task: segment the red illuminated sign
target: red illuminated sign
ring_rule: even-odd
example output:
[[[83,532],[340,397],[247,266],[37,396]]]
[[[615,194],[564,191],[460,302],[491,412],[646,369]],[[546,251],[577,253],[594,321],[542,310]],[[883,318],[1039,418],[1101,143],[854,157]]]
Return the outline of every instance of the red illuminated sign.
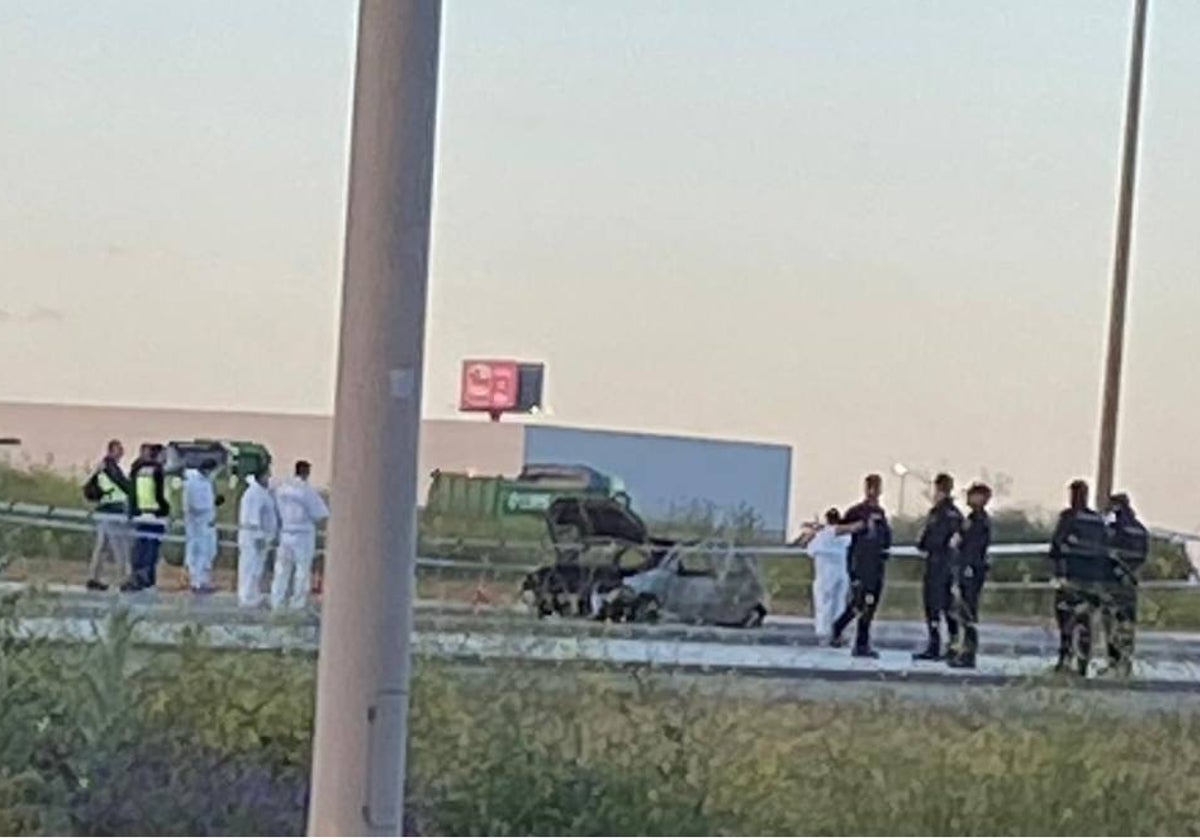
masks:
[[[460,399],[460,410],[496,413],[510,411],[516,408],[518,401],[519,367],[516,362],[470,360],[463,363]]]

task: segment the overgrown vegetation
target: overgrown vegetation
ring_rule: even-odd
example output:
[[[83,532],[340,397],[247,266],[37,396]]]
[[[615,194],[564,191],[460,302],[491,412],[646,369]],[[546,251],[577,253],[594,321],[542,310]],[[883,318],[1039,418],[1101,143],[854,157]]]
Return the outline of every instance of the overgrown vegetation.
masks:
[[[173,653],[148,654],[132,649],[129,622],[119,614],[108,622],[109,639],[101,644],[64,646],[14,638],[11,601],[0,624],[0,834],[152,835],[157,834],[289,834],[299,831],[306,794],[313,694],[310,661],[270,655],[217,656],[193,642]]]
[[[409,799],[410,829],[423,833],[527,835],[896,834],[1194,834],[1200,831],[1200,718],[1190,714],[1111,717],[1046,701],[1041,715],[1015,714],[1009,702],[1043,689],[1005,689],[955,711],[885,700],[842,703],[770,701],[736,682],[670,683],[654,672],[598,674],[507,666],[464,672],[422,662],[414,683]],[[103,644],[68,646],[0,637],[0,834],[292,834],[304,831],[313,718],[314,662],[310,658],[268,653],[215,653],[202,646],[200,635],[169,653],[133,649],[127,620],[117,616]]]

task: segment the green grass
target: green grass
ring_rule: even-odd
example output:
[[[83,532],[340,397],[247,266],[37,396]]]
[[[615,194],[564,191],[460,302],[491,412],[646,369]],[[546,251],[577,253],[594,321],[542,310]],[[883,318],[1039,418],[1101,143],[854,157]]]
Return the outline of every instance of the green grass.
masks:
[[[661,672],[602,674],[510,667],[466,673],[419,661],[413,688],[408,810],[420,833],[527,835],[899,834],[1103,835],[1197,834],[1200,824],[1200,717],[1193,713],[1110,716],[1035,687],[978,692],[953,711],[886,698],[841,702],[783,701],[754,693],[736,681],[669,682]],[[0,638],[0,834],[302,833],[311,748],[314,660],[270,653],[217,654],[193,642],[169,653],[131,649],[127,623],[117,618],[110,641],[85,647]]]

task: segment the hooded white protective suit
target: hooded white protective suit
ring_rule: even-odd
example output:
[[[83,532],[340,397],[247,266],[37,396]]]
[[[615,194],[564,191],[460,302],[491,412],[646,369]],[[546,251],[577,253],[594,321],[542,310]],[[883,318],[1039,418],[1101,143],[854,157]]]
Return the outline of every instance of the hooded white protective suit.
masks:
[[[848,534],[838,535],[833,527],[825,525],[816,533],[806,547],[807,552],[814,560],[813,603],[814,629],[819,639],[831,638],[833,623],[844,609],[849,598],[850,584],[847,563],[847,554],[851,538]]]
[[[329,511],[321,495],[303,479],[294,476],[275,490],[275,495],[280,521],[280,539],[271,591],[271,607],[277,611],[287,605],[294,609],[301,609],[306,606],[311,586],[311,574],[316,545],[317,525],[329,517]],[[291,590],[290,601],[288,597],[289,586]]]
[[[270,491],[261,485],[255,478],[250,477],[239,507],[238,557],[238,604],[244,607],[256,607],[262,604],[261,580],[268,550],[278,531],[278,519],[274,499]]]
[[[215,491],[212,482],[197,469],[187,469],[184,475],[183,498],[186,543],[185,548],[185,561],[191,588],[195,591],[211,587],[212,566],[216,555],[217,544],[215,527],[216,511]]]

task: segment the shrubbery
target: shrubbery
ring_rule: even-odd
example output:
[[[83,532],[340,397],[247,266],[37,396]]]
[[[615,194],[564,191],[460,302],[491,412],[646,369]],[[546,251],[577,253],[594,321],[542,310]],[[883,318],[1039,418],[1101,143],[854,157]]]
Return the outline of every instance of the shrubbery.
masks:
[[[110,620],[108,640],[101,644],[64,646],[13,638],[8,617],[0,641],[0,833],[149,834],[290,834],[303,830],[313,696],[310,661],[275,655],[248,654],[235,657],[214,655],[194,640],[177,651],[153,654],[131,648],[128,621],[119,615]]]
[[[676,684],[659,671],[599,673],[507,665],[463,671],[421,661],[416,672],[412,705],[409,826],[423,833],[535,835],[558,834],[1194,834],[1200,831],[1200,718],[1192,714],[1105,717],[1090,705],[1047,694],[1035,715],[1027,710],[1042,689],[1032,687],[977,694],[955,710],[884,699],[843,703],[771,700],[750,682],[716,677]],[[0,636],[0,834],[301,834],[308,792],[315,667],[312,658],[271,653],[218,653],[205,648],[198,634],[177,650],[155,651],[131,648],[128,621],[117,615],[103,644],[64,646]]]

